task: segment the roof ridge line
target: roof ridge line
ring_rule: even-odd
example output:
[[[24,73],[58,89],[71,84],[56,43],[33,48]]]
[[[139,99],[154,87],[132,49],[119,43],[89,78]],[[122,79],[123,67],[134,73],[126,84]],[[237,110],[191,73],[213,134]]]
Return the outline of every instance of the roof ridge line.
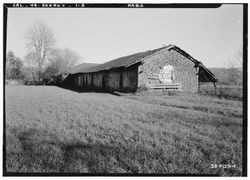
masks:
[[[126,65],[125,68],[126,68],[143,60],[145,60],[152,57],[153,56],[159,53],[161,53],[161,52],[166,50],[166,49],[170,50],[169,49],[174,47],[174,45],[170,44],[169,45],[165,47],[161,50],[158,51],[143,58],[142,58],[139,60],[133,63]],[[152,50],[147,50],[150,51]]]

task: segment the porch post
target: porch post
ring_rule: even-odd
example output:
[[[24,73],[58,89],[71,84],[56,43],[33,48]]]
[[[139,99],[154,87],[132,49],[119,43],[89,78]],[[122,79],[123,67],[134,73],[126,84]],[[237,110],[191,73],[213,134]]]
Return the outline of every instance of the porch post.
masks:
[[[214,90],[216,90],[217,89],[216,82],[213,82],[214,86]]]
[[[198,92],[199,94],[201,90],[200,87],[200,82],[198,78]]]

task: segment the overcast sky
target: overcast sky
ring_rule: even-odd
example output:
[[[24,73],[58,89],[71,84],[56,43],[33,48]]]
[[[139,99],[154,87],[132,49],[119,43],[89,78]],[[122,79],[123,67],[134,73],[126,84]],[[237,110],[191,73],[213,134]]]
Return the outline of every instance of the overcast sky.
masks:
[[[133,9],[83,8],[67,8],[61,9],[47,8],[18,8],[8,8],[7,36],[7,50],[13,51],[15,55],[23,59],[26,53],[24,34],[31,25],[37,20],[42,21],[50,27],[53,31],[57,40],[56,46],[60,48],[67,47],[77,52],[82,58],[79,63],[85,62],[102,63],[117,58],[139,52],[161,47],[164,45],[173,44],[178,46],[185,51],[208,67],[225,67],[229,58],[234,56],[242,41],[243,31],[243,5],[222,5],[222,7],[215,9],[142,9]]]

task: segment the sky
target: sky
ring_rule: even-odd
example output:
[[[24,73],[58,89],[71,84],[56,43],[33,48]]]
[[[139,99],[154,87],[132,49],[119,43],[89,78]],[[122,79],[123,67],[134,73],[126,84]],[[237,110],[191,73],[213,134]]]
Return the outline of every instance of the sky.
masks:
[[[69,48],[77,52],[82,57],[78,63],[103,63],[117,58],[135,53],[162,47],[164,45],[173,44],[179,47],[201,62],[208,67],[226,67],[229,59],[235,56],[243,38],[243,5],[224,4],[220,8],[212,9],[180,9],[160,8],[156,9],[122,8],[57,8],[8,8],[7,31],[7,50],[13,51],[16,57],[23,59],[28,52],[26,46],[24,35],[33,24],[37,21],[41,21],[48,25],[53,31],[57,40],[56,45],[59,48]]]

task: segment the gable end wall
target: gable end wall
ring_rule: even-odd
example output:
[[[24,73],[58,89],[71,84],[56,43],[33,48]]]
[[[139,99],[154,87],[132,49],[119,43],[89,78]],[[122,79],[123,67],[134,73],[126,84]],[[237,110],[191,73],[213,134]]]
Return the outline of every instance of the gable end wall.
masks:
[[[153,81],[147,78],[150,77],[157,77],[158,74],[160,70],[160,67],[162,67],[166,65],[172,65],[174,69],[175,78],[175,82],[177,83],[181,83],[182,85],[182,90],[187,91],[193,92],[197,92],[198,90],[198,82],[197,69],[193,67],[195,64],[190,60],[184,56],[178,53],[177,51],[173,50],[168,51],[166,50],[149,58],[145,60],[144,60],[143,64],[139,66],[138,71],[138,86],[141,86],[146,85],[150,83],[160,83],[158,82],[151,82]]]

